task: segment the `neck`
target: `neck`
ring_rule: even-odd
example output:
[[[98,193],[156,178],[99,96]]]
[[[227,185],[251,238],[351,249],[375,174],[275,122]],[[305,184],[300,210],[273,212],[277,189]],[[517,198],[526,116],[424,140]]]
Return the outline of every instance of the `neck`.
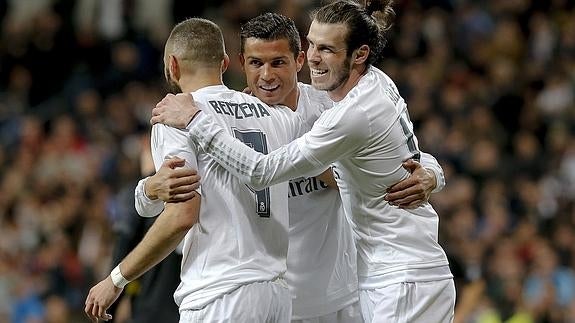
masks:
[[[283,101],[282,104],[288,107],[293,111],[296,111],[298,102],[299,94],[299,89],[296,84],[296,86],[295,89],[289,94],[284,103]]]
[[[193,92],[197,90],[208,86],[219,85],[223,84],[222,78],[222,74],[218,70],[210,69],[204,69],[200,68],[191,73],[183,73],[180,78],[178,82],[183,93]]]
[[[328,91],[328,96],[335,102],[341,101],[358,83],[359,81],[368,70],[368,66],[364,64],[362,65],[357,65],[353,66],[350,72],[348,79],[341,85],[337,88],[331,91]]]

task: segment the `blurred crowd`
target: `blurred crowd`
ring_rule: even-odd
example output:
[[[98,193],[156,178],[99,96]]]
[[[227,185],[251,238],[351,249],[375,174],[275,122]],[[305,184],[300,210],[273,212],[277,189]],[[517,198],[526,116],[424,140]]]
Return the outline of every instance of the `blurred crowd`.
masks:
[[[436,156],[446,172],[447,186],[431,200],[440,215],[440,239],[449,256],[458,291],[456,323],[535,322],[575,322],[575,3],[571,0],[395,0],[396,17],[381,68],[394,79],[407,102],[421,149]],[[309,22],[308,10],[323,4],[318,0],[219,0],[215,1],[155,0],[0,0],[0,322],[82,322],[85,297],[90,286],[110,272],[116,220],[123,216],[133,216],[133,206],[124,202],[140,177],[140,155],[148,146],[150,109],[165,95],[162,58],[163,44],[173,24],[187,17],[200,16],[214,20],[223,28],[232,63],[224,78],[229,87],[242,90],[246,85],[237,59],[240,23],[264,11],[277,11],[293,18],[305,36]],[[301,81],[308,80],[307,69],[302,70]]]

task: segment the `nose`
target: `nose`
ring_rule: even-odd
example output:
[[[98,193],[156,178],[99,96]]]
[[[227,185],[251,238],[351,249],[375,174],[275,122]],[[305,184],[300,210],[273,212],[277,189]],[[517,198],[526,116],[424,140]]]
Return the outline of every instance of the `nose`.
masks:
[[[315,46],[310,45],[308,48],[307,53],[307,57],[308,63],[312,63],[315,64],[319,63],[320,59],[319,51],[317,50]]]
[[[262,66],[261,78],[265,81],[271,81],[273,80],[274,76],[271,65],[268,63],[267,63]]]

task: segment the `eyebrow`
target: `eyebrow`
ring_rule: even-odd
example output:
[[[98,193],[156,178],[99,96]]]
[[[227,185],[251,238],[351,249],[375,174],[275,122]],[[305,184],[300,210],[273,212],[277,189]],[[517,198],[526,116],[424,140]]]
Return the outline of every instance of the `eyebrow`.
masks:
[[[284,59],[291,57],[288,55],[284,55],[280,56],[273,57],[269,60],[273,60]],[[253,59],[262,60],[262,58],[257,56],[250,55],[245,58],[249,59]]]
[[[320,44],[315,44],[316,47],[321,47],[329,49],[333,51],[334,52],[339,52],[346,49],[346,47],[340,48],[339,49],[331,45],[330,45],[319,43]],[[308,38],[310,37],[306,37],[308,43],[313,44],[315,43]]]

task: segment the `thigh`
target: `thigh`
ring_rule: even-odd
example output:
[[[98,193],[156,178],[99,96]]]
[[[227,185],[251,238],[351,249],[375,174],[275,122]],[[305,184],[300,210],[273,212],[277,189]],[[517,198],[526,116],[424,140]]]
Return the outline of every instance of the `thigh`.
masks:
[[[370,290],[360,290],[360,301],[362,314],[366,323],[377,323],[381,322],[389,323],[420,322],[424,323],[431,322],[436,322],[441,323],[453,321],[455,298],[455,287],[452,279],[428,282],[407,282],[394,284],[381,288]]]
[[[180,318],[180,323],[230,323],[243,322],[266,323],[289,323],[291,316],[291,296],[288,288],[281,284],[274,282],[262,282],[242,286],[230,293],[224,295],[200,310],[190,310],[182,311]]]
[[[339,310],[339,311],[322,316],[311,318],[299,320],[292,320],[291,323],[364,323],[361,313],[359,302],[355,302]]]
[[[454,281],[450,279],[440,281],[416,283],[415,301],[412,310],[408,312],[409,316],[411,322],[437,322],[446,323],[453,322],[455,302],[456,297]]]

